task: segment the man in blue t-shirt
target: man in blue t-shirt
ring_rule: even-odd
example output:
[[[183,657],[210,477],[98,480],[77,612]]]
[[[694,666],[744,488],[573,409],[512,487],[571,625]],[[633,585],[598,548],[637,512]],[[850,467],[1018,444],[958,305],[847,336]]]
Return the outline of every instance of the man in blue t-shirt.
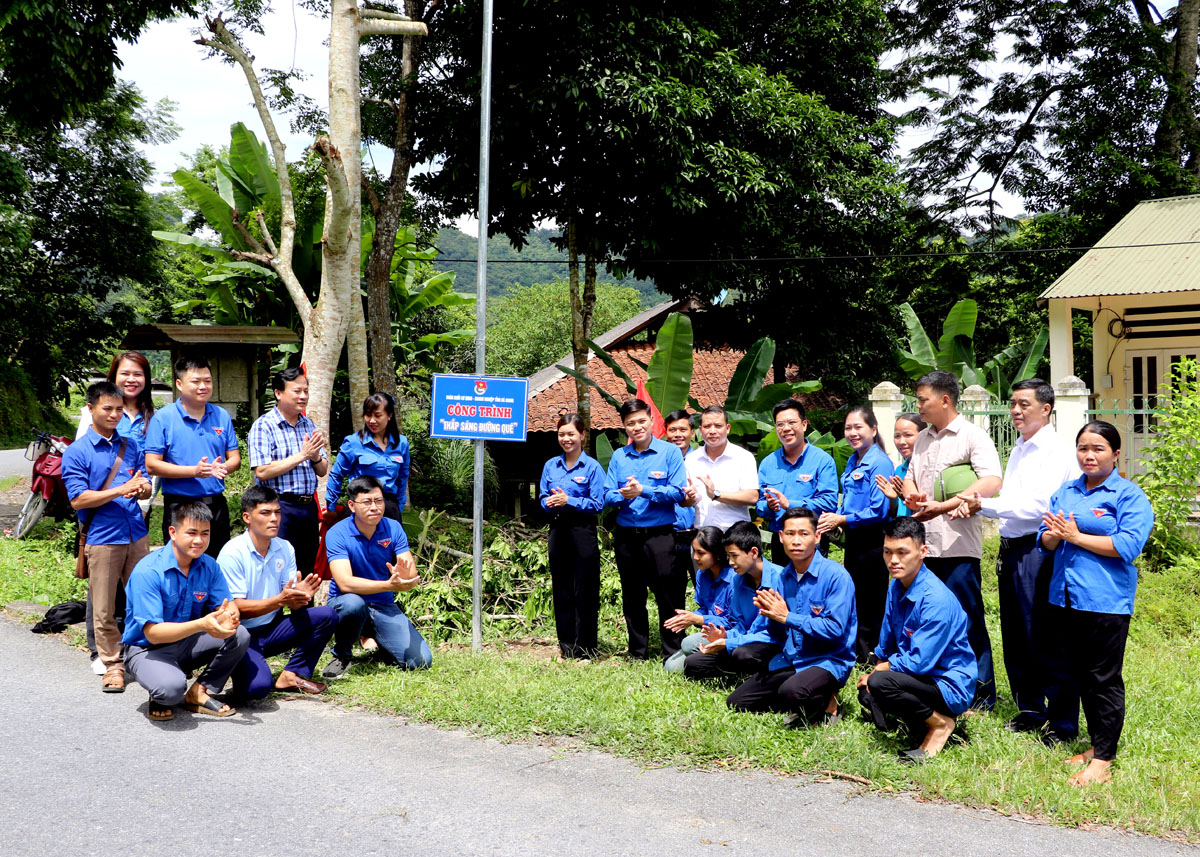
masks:
[[[333,526],[326,535],[326,550],[332,578],[328,604],[338,613],[339,623],[334,636],[333,658],[322,673],[325,678],[340,677],[352,663],[352,645],[364,634],[371,634],[383,649],[402,667],[408,669],[428,668],[432,662],[431,649],[395,601],[395,593],[412,590],[420,581],[404,530],[398,522],[384,516],[385,500],[381,483],[373,476],[360,476],[351,481],[347,490],[349,507],[353,515]]]
[[[97,656],[105,667],[102,683],[103,692],[123,692],[125,684],[117,611],[118,595],[138,562],[148,553],[148,537],[138,500],[151,497],[151,484],[145,477],[141,448],[136,437],[121,438],[116,429],[123,415],[123,394],[111,381],[101,381],[88,387],[87,397],[91,426],[63,454],[61,472],[67,494],[78,515],[88,571],[89,596],[92,604]]]
[[[967,635],[968,617],[955,596],[925,564],[928,551],[924,524],[913,517],[902,517],[885,523],[883,557],[892,580],[888,592],[886,609],[875,658],[879,659],[872,672],[859,677],[859,699],[880,730],[888,731],[892,718],[906,725],[911,740],[921,740],[918,746],[900,752],[901,762],[919,763],[941,751],[955,731],[957,718],[969,708],[976,693],[977,663]]]
[[[147,717],[158,722],[173,719],[176,705],[195,713],[224,718],[236,713],[231,706],[218,702],[212,695],[219,694],[246,652],[251,636],[241,624],[239,610],[231,600],[225,579],[215,560],[204,553],[210,538],[211,512],[205,504],[195,503],[175,507],[167,545],[147,555],[133,570],[126,588],[127,611],[123,638],[126,670],[150,695]],[[188,687],[189,673],[202,667],[199,677]]]
[[[214,386],[211,366],[204,357],[184,357],[175,363],[174,374],[178,401],[156,412],[147,431],[145,446],[145,462],[150,475],[161,477],[164,512],[162,527],[164,542],[169,539],[168,530],[174,507],[184,504],[204,503],[211,511],[211,535],[207,551],[214,559],[231,536],[228,508],[223,494],[227,475],[237,470],[241,463],[238,442],[229,413],[210,402]]]

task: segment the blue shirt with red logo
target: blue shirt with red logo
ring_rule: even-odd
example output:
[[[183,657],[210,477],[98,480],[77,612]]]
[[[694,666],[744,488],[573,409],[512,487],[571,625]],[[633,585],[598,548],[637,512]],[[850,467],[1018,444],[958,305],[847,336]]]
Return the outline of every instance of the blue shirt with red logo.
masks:
[[[772,589],[778,592],[783,592],[782,568],[769,560],[763,560],[762,578],[756,588],[748,575],[740,575],[730,586],[728,621],[726,635],[726,649],[731,652],[740,645],[757,642],[782,644],[786,631],[786,627],[760,614],[758,607],[752,603],[758,589]]]
[[[553,517],[565,508],[594,515],[599,513],[604,508],[604,484],[606,475],[599,463],[585,452],[581,452],[574,465],[568,468],[562,455],[549,459],[544,466],[539,487],[539,495],[543,508]],[[547,508],[545,501],[555,489],[560,489],[567,494],[566,507]]]
[[[328,560],[349,559],[353,576],[370,580],[385,581],[391,576],[386,564],[394,564],[397,557],[410,549],[405,531],[399,523],[388,517],[381,518],[374,532],[369,538],[360,531],[353,516],[339,522],[330,528],[326,536],[326,548]],[[387,604],[395,602],[395,592],[385,591],[360,596],[367,603]],[[333,598],[341,594],[335,581],[330,580],[329,597]]]
[[[857,452],[853,454],[847,463],[841,479],[842,496],[840,502],[840,511],[846,518],[846,525],[851,528],[874,523],[881,523],[888,519],[890,502],[877,485],[876,476],[881,476],[889,480],[895,471],[892,461],[877,444],[873,444],[861,458]]]
[[[194,466],[206,457],[210,464],[218,458],[227,460],[228,454],[238,449],[238,442],[230,416],[224,409],[206,402],[204,415],[198,421],[187,413],[179,400],[156,412],[147,431],[144,452],[161,455],[164,462],[184,466]],[[191,497],[202,497],[223,493],[225,481],[214,477],[188,478],[163,478],[161,482],[163,494]]]
[[[62,457],[61,474],[69,499],[74,500],[87,490],[101,491],[119,451],[122,437],[118,432],[109,440],[90,427],[83,436],[68,446]],[[131,544],[148,535],[145,521],[135,498],[118,497],[98,507],[78,510],[78,517],[87,529],[86,543],[90,545]],[[144,459],[137,439],[131,436],[126,438],[126,447],[121,467],[116,470],[109,488],[116,488],[128,483],[138,471],[144,473]]]
[[[145,625],[151,623],[181,623],[196,620],[219,607],[230,595],[225,578],[215,559],[205,554],[193,560],[187,575],[181,573],[172,543],[145,556],[134,568],[126,586],[126,617],[122,643],[150,648],[144,632]]]
[[[730,567],[719,569],[715,579],[710,571],[698,571],[696,575],[694,598],[699,609],[695,612],[705,624],[712,624],[723,628],[727,624],[729,611],[729,602],[732,586],[739,580],[736,572]]]
[[[773,658],[769,665],[771,671],[791,666],[798,672],[813,667],[819,667],[831,673],[839,683],[844,683],[855,662],[855,645],[857,634],[857,619],[854,582],[845,568],[816,552],[806,572],[798,577],[791,563],[782,569],[781,580],[783,588],[780,593],[788,604],[787,631],[782,651]]]
[[[838,480],[836,463],[830,454],[810,443],[806,443],[803,451],[794,464],[788,462],[782,449],[776,450],[763,459],[759,466],[760,497],[755,510],[772,532],[779,532],[781,519],[786,510],[771,512],[763,488],[773,488],[787,497],[791,508],[805,506],[818,513],[836,511],[838,503]]]
[[[956,716],[967,710],[974,700],[978,673],[977,662],[967,638],[967,616],[956,596],[923,564],[907,590],[900,581],[893,579],[889,586],[885,613],[875,654],[878,659],[888,661],[891,669],[903,674],[932,677],[951,714]]]
[[[614,451],[610,460],[605,482],[605,505],[618,507],[616,522],[619,526],[637,527],[673,526],[676,518],[676,506],[683,498],[687,480],[682,454],[675,445],[659,438],[652,438],[646,451],[638,452],[631,443]],[[631,499],[624,498],[619,492],[632,475],[642,487],[641,495]]]
[[[1052,604],[1083,611],[1124,615],[1132,615],[1138,573],[1134,561],[1144,548],[1154,524],[1154,514],[1149,501],[1141,488],[1121,476],[1115,469],[1105,481],[1094,489],[1086,489],[1086,475],[1065,483],[1051,496],[1049,509],[1052,516],[1061,511],[1069,518],[1072,514],[1080,533],[1110,537],[1119,557],[1105,557],[1065,541],[1056,548],[1048,598]],[[1039,549],[1046,528],[1043,524],[1039,530]]]

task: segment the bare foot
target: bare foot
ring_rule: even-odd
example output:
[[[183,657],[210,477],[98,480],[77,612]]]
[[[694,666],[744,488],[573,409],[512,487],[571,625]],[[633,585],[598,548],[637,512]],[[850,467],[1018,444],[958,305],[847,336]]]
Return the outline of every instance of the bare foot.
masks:
[[[920,746],[927,756],[932,757],[942,750],[953,733],[956,723],[956,718],[948,717],[935,711],[925,722],[929,729]]]
[[[373,638],[369,637],[360,637],[360,644],[364,651],[375,651],[378,647],[377,641]]]
[[[1085,769],[1072,775],[1068,780],[1071,785],[1081,787],[1093,784],[1106,784],[1112,782],[1111,761],[1092,758]]]
[[[1082,765],[1086,765],[1092,762],[1094,758],[1094,748],[1090,747],[1082,753],[1081,753],[1064,760],[1063,764],[1068,766],[1077,767]]]

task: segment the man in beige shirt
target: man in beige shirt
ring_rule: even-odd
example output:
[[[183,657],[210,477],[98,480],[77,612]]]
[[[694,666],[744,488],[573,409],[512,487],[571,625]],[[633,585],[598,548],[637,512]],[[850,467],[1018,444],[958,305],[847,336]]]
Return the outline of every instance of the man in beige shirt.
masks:
[[[992,650],[985,622],[981,586],[982,524],[980,517],[952,518],[947,515],[961,504],[956,496],[939,502],[934,494],[939,475],[947,468],[968,463],[978,478],[960,493],[990,498],[1001,486],[1001,467],[995,445],[987,434],[957,412],[959,381],[947,371],[933,371],[919,378],[915,389],[921,418],[928,423],[915,442],[905,483],[905,503],[915,518],[925,524],[929,554],[925,563],[955,595],[968,616],[968,638],[978,663],[978,682],[974,708],[990,710],[995,706],[996,696]]]

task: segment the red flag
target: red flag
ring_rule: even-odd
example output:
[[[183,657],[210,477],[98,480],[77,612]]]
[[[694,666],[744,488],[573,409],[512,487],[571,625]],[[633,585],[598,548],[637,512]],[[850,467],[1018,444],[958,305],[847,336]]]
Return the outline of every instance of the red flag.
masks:
[[[649,405],[651,412],[651,430],[653,435],[658,438],[664,438],[666,433],[665,423],[661,414],[646,389],[644,381],[640,380],[637,383],[635,397]]]

